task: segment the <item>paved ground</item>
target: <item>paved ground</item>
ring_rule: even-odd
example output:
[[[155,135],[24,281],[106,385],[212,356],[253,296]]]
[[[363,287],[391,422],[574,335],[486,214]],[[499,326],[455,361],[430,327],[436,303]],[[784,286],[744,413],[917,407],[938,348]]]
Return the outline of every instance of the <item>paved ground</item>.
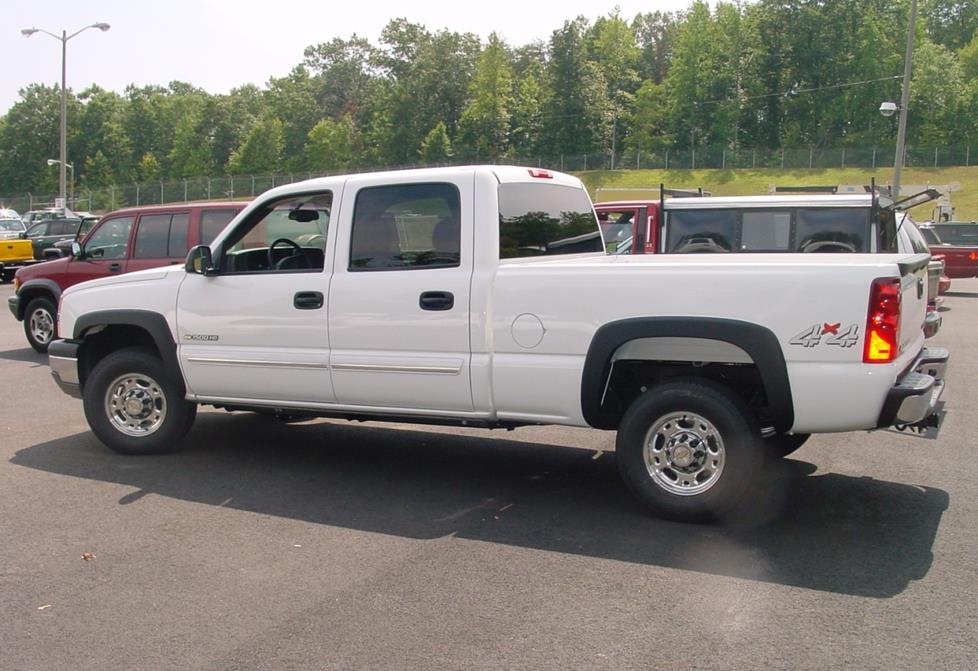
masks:
[[[78,402],[61,394],[50,379],[45,358],[32,353],[10,314],[0,315],[0,669],[490,669],[825,669],[974,669],[978,664],[977,572],[978,470],[975,431],[978,366],[978,281],[955,281],[938,344],[952,348],[947,421],[936,441],[889,432],[815,437],[769,483],[771,513],[731,526],[685,526],[649,518],[630,501],[616,477],[611,433],[547,428],[504,433],[326,422],[287,426],[246,414],[202,413],[181,454],[131,459],[108,452],[89,434]],[[3,306],[12,288],[0,288]]]

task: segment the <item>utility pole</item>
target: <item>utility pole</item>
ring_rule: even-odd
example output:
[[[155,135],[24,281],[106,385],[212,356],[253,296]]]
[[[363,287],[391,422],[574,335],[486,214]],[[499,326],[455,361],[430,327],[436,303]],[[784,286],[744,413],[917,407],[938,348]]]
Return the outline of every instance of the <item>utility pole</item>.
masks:
[[[904,69],[898,127],[892,194],[894,200],[899,200],[902,171],[905,153],[905,144],[912,65],[913,47],[916,19],[917,0],[911,0]]]

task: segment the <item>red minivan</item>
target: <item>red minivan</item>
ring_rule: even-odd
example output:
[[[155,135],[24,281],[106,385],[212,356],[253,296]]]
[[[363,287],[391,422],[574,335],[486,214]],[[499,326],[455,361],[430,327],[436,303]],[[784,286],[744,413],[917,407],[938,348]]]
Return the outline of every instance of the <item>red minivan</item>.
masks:
[[[30,345],[39,352],[45,352],[56,333],[56,310],[62,291],[79,282],[166,265],[183,263],[190,248],[199,244],[209,244],[217,235],[245,206],[247,202],[211,202],[124,208],[105,215],[81,242],[79,254],[26,267],[17,271],[14,281],[15,295],[8,299],[9,308],[17,319],[24,322],[25,334]]]

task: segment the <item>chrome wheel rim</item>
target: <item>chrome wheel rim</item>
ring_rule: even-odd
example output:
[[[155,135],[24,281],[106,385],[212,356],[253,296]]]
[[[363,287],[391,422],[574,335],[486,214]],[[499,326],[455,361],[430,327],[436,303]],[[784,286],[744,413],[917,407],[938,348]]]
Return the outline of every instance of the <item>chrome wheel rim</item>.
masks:
[[[136,437],[146,436],[158,430],[165,420],[167,411],[165,397],[161,386],[149,376],[142,374],[130,373],[118,377],[108,387],[105,396],[105,412],[113,426],[123,434]]]
[[[52,340],[54,333],[54,321],[53,317],[49,311],[43,308],[37,308],[31,314],[29,318],[29,326],[31,334],[35,341],[41,344],[47,344]]]
[[[653,482],[667,492],[683,496],[692,496],[702,494],[716,484],[722,473],[725,463],[725,447],[720,433],[712,423],[701,415],[690,412],[675,412],[664,416],[655,421],[645,436],[643,453],[646,467]]]

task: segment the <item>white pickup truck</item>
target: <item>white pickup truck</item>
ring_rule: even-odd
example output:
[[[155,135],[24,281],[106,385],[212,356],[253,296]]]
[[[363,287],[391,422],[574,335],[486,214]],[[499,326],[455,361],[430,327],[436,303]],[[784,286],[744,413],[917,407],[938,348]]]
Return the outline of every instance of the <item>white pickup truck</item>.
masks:
[[[421,170],[331,177],[276,188],[255,199],[210,246],[193,248],[184,267],[165,267],[79,284],[63,292],[59,313],[59,337],[49,349],[52,375],[64,391],[82,398],[90,428],[111,449],[130,454],[161,453],[177,448],[201,405],[267,413],[507,428],[536,423],[617,429],[617,461],[627,487],[657,514],[687,521],[716,517],[737,506],[757,480],[766,453],[788,454],[812,433],[933,425],[949,352],[923,346],[927,255],[857,254],[606,255],[594,209],[579,179],[538,169],[493,166]]]

